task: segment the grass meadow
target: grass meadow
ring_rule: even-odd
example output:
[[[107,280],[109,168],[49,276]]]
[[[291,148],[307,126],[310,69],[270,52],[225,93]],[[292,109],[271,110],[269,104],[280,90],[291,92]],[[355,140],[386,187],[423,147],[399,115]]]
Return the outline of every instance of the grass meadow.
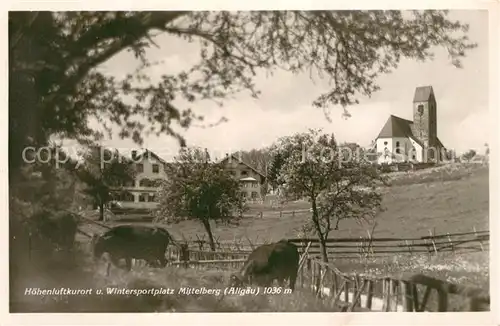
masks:
[[[429,231],[439,234],[489,229],[489,176],[487,166],[477,164],[442,167],[410,173],[394,173],[391,177],[392,186],[382,189],[384,211],[377,216],[377,227],[374,232],[373,237],[417,237],[429,235]],[[122,296],[97,296],[94,300],[74,299],[70,302],[58,302],[58,311],[193,311],[201,312],[208,311],[286,312],[299,311],[335,311],[328,303],[317,299],[308,290],[300,289],[293,294],[272,296],[194,296],[176,295],[156,297],[132,297],[127,300]],[[397,277],[407,274],[422,273],[455,283],[489,289],[489,251],[465,254],[443,253],[436,255],[391,255],[387,257],[356,259],[338,259],[332,258],[331,262],[344,272]],[[254,205],[238,225],[217,225],[213,232],[215,237],[221,240],[251,239],[254,243],[296,237],[303,224],[309,217],[307,202],[294,202],[286,205],[282,210],[303,210],[293,216],[289,214],[280,217],[279,209],[273,208],[268,204]],[[177,289],[181,286],[219,288],[225,287],[231,270],[166,267],[163,271],[137,267],[130,275],[117,270],[110,279],[89,271],[89,278],[84,282],[99,287],[117,286],[131,288],[138,287],[168,287]],[[202,226],[194,221],[183,221],[167,227],[174,237],[195,240],[205,234]],[[332,233],[331,237],[353,237],[366,236],[367,229],[353,221],[345,221],[339,225],[339,230]],[[262,218],[257,217],[262,211]],[[84,300],[78,303],[73,300]]]

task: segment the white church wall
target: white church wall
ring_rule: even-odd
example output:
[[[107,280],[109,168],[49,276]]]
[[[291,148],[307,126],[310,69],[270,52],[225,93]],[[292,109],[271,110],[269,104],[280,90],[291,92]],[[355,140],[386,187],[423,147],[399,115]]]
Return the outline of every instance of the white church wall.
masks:
[[[423,156],[423,151],[421,146],[414,140],[410,138],[400,137],[394,137],[392,138],[381,138],[377,139],[377,151],[379,156],[378,161],[379,164],[386,163],[388,164],[396,162],[400,162],[413,161],[422,162]],[[398,149],[399,147],[399,153],[397,149]]]
[[[422,162],[423,160],[423,149],[415,140],[410,138],[409,140],[411,144],[414,148],[415,157],[414,160],[411,154],[409,158],[410,160],[411,161],[415,160],[413,161]]]
[[[393,145],[392,138],[379,138],[378,137],[377,142],[378,162],[379,164],[386,163],[391,163],[392,161],[391,153],[393,153]]]

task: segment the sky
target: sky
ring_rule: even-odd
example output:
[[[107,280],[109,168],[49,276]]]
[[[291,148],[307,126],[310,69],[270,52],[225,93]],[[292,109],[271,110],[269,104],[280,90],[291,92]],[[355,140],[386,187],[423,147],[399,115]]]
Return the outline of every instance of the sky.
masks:
[[[412,120],[413,111],[412,102],[415,87],[432,85],[437,101],[437,128],[438,136],[446,148],[454,148],[458,153],[473,148],[483,151],[484,143],[488,142],[489,125],[488,26],[488,11],[466,10],[450,12],[450,18],[470,24],[469,38],[479,46],[468,52],[467,57],[462,60],[463,68],[459,69],[451,64],[445,49],[436,47],[434,60],[423,63],[404,59],[393,73],[381,76],[378,80],[381,89],[369,98],[360,98],[360,104],[348,108],[351,118],[345,119],[342,115],[342,107],[332,107],[329,114],[330,120],[326,119],[324,111],[311,106],[316,97],[327,89],[326,83],[320,80],[310,81],[309,74],[295,75],[284,72],[277,72],[272,76],[258,75],[256,81],[257,88],[263,92],[257,100],[244,93],[236,95],[233,99],[225,101],[223,108],[207,101],[190,104],[195,113],[204,115],[206,123],[215,122],[225,116],[229,121],[210,128],[191,127],[183,133],[189,145],[204,147],[219,157],[224,153],[268,146],[281,136],[286,136],[312,128],[321,128],[327,133],[333,132],[339,141],[354,142],[367,147],[377,136],[390,114]],[[173,73],[191,66],[198,58],[197,46],[166,34],[154,39],[159,47],[148,50],[147,54],[152,61],[164,61],[152,71],[153,78],[169,72]],[[117,76],[132,72],[137,63],[131,54],[122,52],[107,62],[100,68],[107,73]],[[146,137],[144,146],[164,157],[178,151],[178,142],[170,136]],[[132,141],[114,138],[104,141],[105,145],[124,149],[137,147]]]

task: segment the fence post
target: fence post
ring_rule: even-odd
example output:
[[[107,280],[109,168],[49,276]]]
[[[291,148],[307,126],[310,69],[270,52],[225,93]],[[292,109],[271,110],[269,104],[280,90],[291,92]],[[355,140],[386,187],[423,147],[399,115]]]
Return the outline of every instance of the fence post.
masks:
[[[408,281],[402,280],[401,283],[401,291],[402,301],[403,311],[408,312],[413,312],[414,310],[413,300],[412,287],[409,283]]]
[[[180,259],[183,263],[184,268],[188,268],[189,264],[189,248],[187,244],[181,244],[180,247]]]
[[[353,300],[352,302],[353,308],[355,304],[356,305],[355,297],[359,289],[359,278],[356,274],[354,277],[353,288]]]
[[[311,263],[311,274],[310,287],[313,292],[314,293],[315,293],[315,289],[314,287],[315,283],[316,271],[317,266],[315,262],[315,261],[312,260]]]
[[[368,282],[367,291],[366,308],[371,310],[372,308],[372,303],[374,291],[374,282],[373,280],[369,280]]]
[[[447,233],[447,237],[448,241],[450,244],[451,249],[454,254],[455,252],[454,245],[450,235],[448,231]]]
[[[382,311],[386,312],[389,311],[390,302],[389,285],[388,278],[384,278],[383,280],[383,284],[382,288],[383,288],[382,292],[383,294],[382,296],[383,300]]]
[[[478,238],[477,231],[475,226],[474,224],[473,229],[474,233],[476,238]],[[480,245],[481,251],[484,251],[483,245],[481,240],[479,238],[479,241],[478,241]]]
[[[434,234],[433,231],[432,231],[429,229],[430,238],[432,243],[435,254],[437,255],[438,253],[434,238]]]
[[[349,281],[351,280],[346,280],[344,287],[344,300],[347,305],[349,302],[349,293],[350,283]]]
[[[336,295],[335,294],[338,290],[338,286],[337,277],[336,273],[332,270],[334,269],[329,269],[330,274],[331,278],[330,293],[332,297]]]
[[[447,292],[440,289],[437,289],[438,297],[438,312],[446,312],[448,307],[448,294]]]

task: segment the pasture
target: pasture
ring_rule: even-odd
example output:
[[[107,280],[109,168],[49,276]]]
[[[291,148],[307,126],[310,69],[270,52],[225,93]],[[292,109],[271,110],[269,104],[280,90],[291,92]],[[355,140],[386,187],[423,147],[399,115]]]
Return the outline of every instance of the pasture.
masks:
[[[384,210],[376,217],[377,225],[372,237],[413,237],[426,236],[430,233],[440,234],[489,230],[489,176],[487,167],[480,165],[465,165],[463,166],[443,167],[410,173],[394,173],[391,177],[392,186],[382,189]],[[332,259],[335,266],[343,272],[366,274],[378,276],[396,277],[417,271],[453,283],[477,287],[487,290],[489,286],[489,251],[463,254],[447,252],[436,255],[396,255],[358,259]],[[138,310],[129,311],[206,311],[335,311],[333,307],[318,299],[308,290],[300,289],[291,295],[264,297],[240,296],[219,298],[212,296],[190,297],[178,296],[163,300],[136,298]],[[248,238],[253,242],[275,241],[285,238],[296,238],[303,224],[310,217],[308,202],[294,202],[278,209],[268,204],[252,205],[250,211],[240,220],[238,225],[218,225],[212,230],[215,238],[220,241],[233,241],[237,239],[244,245]],[[119,272],[112,279],[100,278],[96,281],[130,287],[136,282],[157,287],[224,287],[232,268],[179,268],[169,266],[163,270],[155,270],[137,266],[129,276]],[[198,240],[205,234],[203,227],[197,221],[184,221],[166,226],[176,239]],[[353,221],[343,221],[339,226],[339,230],[331,233],[330,237],[355,238],[366,237],[368,228]],[[102,305],[115,306],[114,299],[102,299],[98,300],[112,300]],[[296,214],[280,214],[280,210],[286,211],[297,210]],[[152,302],[145,306],[141,300],[148,300]],[[93,234],[92,226],[86,231]],[[119,220],[108,224],[120,224]]]
[[[474,227],[478,230],[489,230],[489,177],[488,168],[480,165],[440,168],[418,171],[410,174],[404,173],[395,173],[391,178],[392,186],[383,189],[383,206],[385,210],[376,217],[377,225],[373,237],[408,237],[429,235],[429,230],[437,234],[457,232],[471,232]],[[281,210],[285,211],[298,210],[296,214],[280,215],[279,209],[271,207],[268,203],[261,205],[256,204],[250,205],[250,209],[239,222],[239,225],[218,225],[212,230],[214,237],[223,240],[247,238],[257,243],[267,240],[277,241],[283,238],[295,238],[305,222],[310,218],[309,205],[306,201],[287,203]],[[176,238],[185,237],[192,240],[197,240],[196,236],[202,236],[206,233],[200,222],[188,220],[167,226],[169,230]],[[330,238],[367,236],[366,226],[353,221],[345,220],[339,224],[339,231],[331,231]]]

